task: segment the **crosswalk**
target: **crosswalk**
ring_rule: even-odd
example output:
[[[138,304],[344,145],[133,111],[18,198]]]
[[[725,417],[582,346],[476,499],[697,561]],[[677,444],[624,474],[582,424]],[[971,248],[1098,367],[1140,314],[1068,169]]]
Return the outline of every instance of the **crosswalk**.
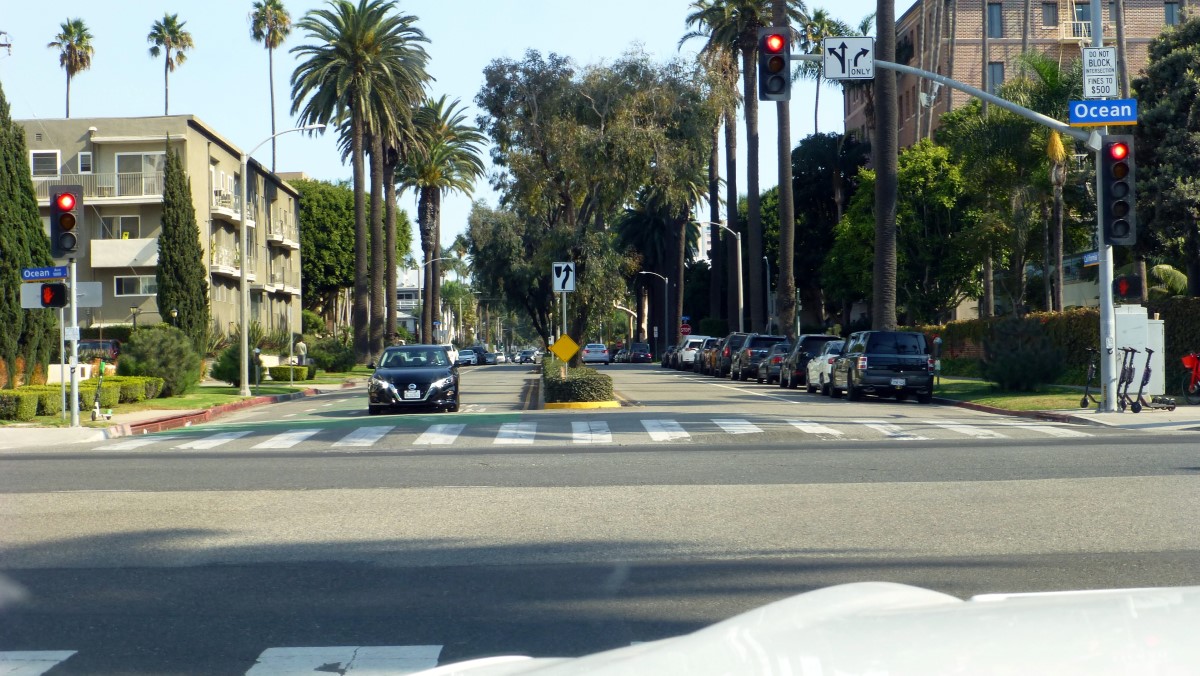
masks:
[[[906,443],[939,440],[1069,439],[1091,437],[1093,432],[1065,424],[1035,421],[894,418],[890,419],[859,419],[690,417],[672,418],[626,416],[613,419],[590,417],[579,419],[554,418],[538,420],[523,419],[509,422],[385,424],[363,422],[357,426],[314,426],[280,430],[278,426],[206,432],[176,433],[119,439],[96,447],[101,451],[169,451],[282,450],[352,452],[462,446],[526,447],[538,445],[562,445],[585,446],[654,444],[683,445],[725,437],[747,440],[760,439],[776,441],[873,441]]]

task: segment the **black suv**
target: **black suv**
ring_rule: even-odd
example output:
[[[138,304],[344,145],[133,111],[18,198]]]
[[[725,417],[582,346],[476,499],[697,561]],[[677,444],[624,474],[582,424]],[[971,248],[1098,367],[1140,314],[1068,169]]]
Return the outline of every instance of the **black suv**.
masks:
[[[640,342],[635,342],[630,344],[628,361],[631,363],[648,363],[652,362],[652,354],[648,343]]]
[[[730,375],[733,355],[742,345],[749,334],[741,332],[731,332],[718,344],[714,360],[714,367],[710,375],[720,378]]]
[[[846,348],[834,364],[831,374],[831,393],[835,398],[845,391],[849,400],[859,400],[864,393],[885,396],[891,395],[902,401],[910,394],[916,394],[920,403],[932,403],[934,361],[929,354],[924,334],[917,332],[879,331],[863,331],[851,334],[846,342]]]
[[[803,334],[798,337],[791,350],[784,359],[781,367],[779,383],[780,387],[795,388],[800,385],[807,385],[807,363],[815,356],[819,354],[826,343],[841,339],[837,336],[822,334]]]
[[[730,377],[734,380],[746,380],[757,372],[758,364],[767,354],[773,345],[787,340],[787,336],[750,333],[732,356]]]

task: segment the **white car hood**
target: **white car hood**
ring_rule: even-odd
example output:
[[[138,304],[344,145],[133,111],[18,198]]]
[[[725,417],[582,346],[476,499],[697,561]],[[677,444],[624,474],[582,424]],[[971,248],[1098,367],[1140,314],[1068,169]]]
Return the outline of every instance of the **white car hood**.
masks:
[[[893,583],[865,582],[832,587],[794,596],[734,617],[691,634],[575,658],[494,657],[443,666],[419,673],[429,676],[556,676],[638,674],[665,676],[767,675],[796,676],[979,674],[1200,674],[1200,587],[1191,587],[984,595],[966,601],[934,591]]]

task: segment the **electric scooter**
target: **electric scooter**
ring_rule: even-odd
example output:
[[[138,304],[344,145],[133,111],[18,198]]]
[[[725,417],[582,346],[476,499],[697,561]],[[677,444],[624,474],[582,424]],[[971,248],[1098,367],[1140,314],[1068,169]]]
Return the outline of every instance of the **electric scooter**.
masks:
[[[1132,348],[1122,347],[1120,349],[1124,354],[1118,381],[1114,394],[1118,410],[1124,412],[1127,406],[1127,396],[1121,393],[1123,387],[1127,390],[1133,376],[1132,363]]]
[[[1090,387],[1098,369],[1099,357],[1099,350],[1090,347],[1085,349],[1092,354],[1092,358],[1089,360],[1087,378],[1084,394],[1080,401],[1080,408],[1088,408],[1090,399],[1090,403],[1100,404],[1101,400],[1090,394]]]
[[[1143,396],[1143,391],[1148,384],[1151,377],[1151,357],[1154,351],[1146,347],[1147,357],[1140,386],[1136,397],[1130,400],[1130,408],[1133,413],[1139,413],[1145,407],[1173,411],[1177,404],[1173,398],[1160,395],[1154,395],[1150,401],[1146,401]]]

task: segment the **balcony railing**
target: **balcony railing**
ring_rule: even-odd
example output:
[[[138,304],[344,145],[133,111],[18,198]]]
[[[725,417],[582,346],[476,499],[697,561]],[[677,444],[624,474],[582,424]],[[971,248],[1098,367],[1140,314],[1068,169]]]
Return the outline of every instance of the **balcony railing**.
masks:
[[[1090,21],[1070,21],[1060,24],[1060,39],[1063,41],[1090,40],[1092,36],[1092,25]],[[1103,37],[1112,37],[1113,33],[1113,26],[1108,22],[1102,22]]]
[[[163,172],[151,172],[149,173],[103,173],[81,174],[63,174],[57,177],[35,177],[36,197],[40,200],[49,200],[52,186],[61,184],[82,186],[84,198],[100,199],[107,198],[154,197],[161,198],[163,189]]]
[[[293,225],[294,222],[289,215],[281,215],[271,219],[268,225],[267,237],[267,241],[281,244],[290,249],[299,249],[298,229]]]

